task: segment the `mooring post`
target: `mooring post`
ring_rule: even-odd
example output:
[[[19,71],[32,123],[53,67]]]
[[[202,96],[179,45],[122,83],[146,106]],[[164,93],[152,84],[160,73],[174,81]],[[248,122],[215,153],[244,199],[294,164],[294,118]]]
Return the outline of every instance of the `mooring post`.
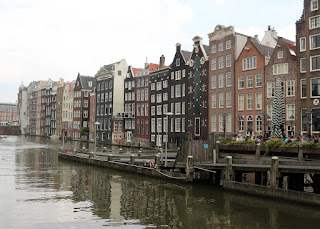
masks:
[[[278,184],[277,180],[279,165],[279,158],[277,157],[272,157],[271,164],[270,176],[271,176],[270,182],[270,186],[273,188],[278,188]]]
[[[108,162],[112,161],[112,156],[114,155],[110,154],[108,156],[108,160],[107,158]]]
[[[187,159],[186,173],[187,177],[187,181],[193,181],[194,168],[193,165],[193,156],[188,156]]]
[[[260,143],[257,143],[256,146],[256,160],[259,160],[260,158],[260,149],[261,151],[260,147]]]
[[[160,159],[161,161],[160,157],[161,159],[161,155],[159,152],[155,157],[155,167],[158,168],[160,167],[160,162],[161,164]]]
[[[303,154],[302,147],[299,146],[298,149],[298,161],[303,161]]]
[[[135,155],[132,154],[130,157],[130,164],[134,164],[135,159]]]
[[[103,147],[103,152],[107,152],[107,148],[105,147]]]
[[[232,156],[227,156],[226,159],[225,175],[225,180],[226,182],[233,181],[233,175],[232,160]]]

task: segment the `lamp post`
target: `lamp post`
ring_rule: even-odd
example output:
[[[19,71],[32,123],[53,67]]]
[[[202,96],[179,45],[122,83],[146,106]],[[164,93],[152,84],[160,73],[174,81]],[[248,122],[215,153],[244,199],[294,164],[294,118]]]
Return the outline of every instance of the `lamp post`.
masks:
[[[167,112],[166,115],[167,124],[166,129],[166,137],[165,152],[165,167],[167,167],[167,158],[168,142],[168,137],[169,121],[169,116],[171,116],[174,114],[171,112]]]
[[[312,111],[310,110],[308,110],[305,112],[307,116],[307,121],[308,135],[309,139],[311,136],[311,117]]]
[[[95,138],[94,145],[94,153],[96,153],[96,147],[97,135],[96,137],[97,127],[101,124],[97,121],[93,124],[95,124],[95,129],[94,140]]]
[[[226,118],[228,114],[224,113],[222,114],[223,120],[223,124],[224,138],[226,138]]]

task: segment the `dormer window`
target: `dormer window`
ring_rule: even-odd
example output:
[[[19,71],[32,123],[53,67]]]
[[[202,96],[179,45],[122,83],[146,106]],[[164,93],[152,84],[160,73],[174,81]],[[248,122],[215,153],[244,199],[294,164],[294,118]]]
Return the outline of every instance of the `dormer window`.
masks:
[[[176,61],[176,65],[177,67],[180,66],[180,58],[177,58]]]
[[[311,0],[311,11],[319,10],[318,9],[318,0]]]
[[[88,84],[89,87],[92,87],[92,81],[89,81]]]
[[[278,55],[278,59],[282,59],[283,57],[283,51],[280,51],[276,54]]]

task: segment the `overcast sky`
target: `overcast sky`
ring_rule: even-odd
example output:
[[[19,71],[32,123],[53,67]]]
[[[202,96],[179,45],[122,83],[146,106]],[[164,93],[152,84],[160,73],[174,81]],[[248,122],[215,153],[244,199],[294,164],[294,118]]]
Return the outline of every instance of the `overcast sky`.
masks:
[[[45,80],[49,78],[57,80],[61,77],[68,81],[74,80],[79,72],[84,75],[94,76],[102,65],[118,61],[124,57],[132,67],[143,67],[147,56],[148,62],[158,63],[161,55],[165,55],[167,65],[171,64],[175,49],[175,43],[182,43],[182,49],[192,50],[192,38],[197,35],[204,37],[204,44],[208,44],[208,33],[212,32],[217,24],[221,24],[226,26],[233,25],[236,31],[253,36],[257,34],[261,40],[268,25],[274,27],[280,36],[295,40],[295,22],[301,17],[303,8],[303,0],[138,0],[20,0],[0,0],[0,102],[16,102],[17,98],[18,88],[22,81],[26,85],[35,80]]]

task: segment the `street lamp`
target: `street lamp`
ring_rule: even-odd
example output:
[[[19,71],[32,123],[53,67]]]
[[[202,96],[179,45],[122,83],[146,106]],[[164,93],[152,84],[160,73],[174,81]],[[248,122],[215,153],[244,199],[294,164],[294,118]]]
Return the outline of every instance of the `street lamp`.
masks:
[[[311,136],[311,117],[312,111],[310,110],[306,110],[306,112],[305,112],[307,116],[307,121],[308,135],[309,139]]]
[[[94,140],[95,138],[94,145],[94,153],[96,153],[96,143],[97,135],[96,137],[97,127],[101,124],[97,121],[93,124],[95,124],[95,131]]]
[[[169,116],[175,115],[171,112],[167,112],[166,115],[167,124],[166,129],[166,137],[165,152],[165,167],[167,167],[167,158],[168,142],[168,137],[169,121]]]
[[[223,124],[224,138],[226,138],[226,117],[229,115],[225,113],[222,114],[223,120]]]

